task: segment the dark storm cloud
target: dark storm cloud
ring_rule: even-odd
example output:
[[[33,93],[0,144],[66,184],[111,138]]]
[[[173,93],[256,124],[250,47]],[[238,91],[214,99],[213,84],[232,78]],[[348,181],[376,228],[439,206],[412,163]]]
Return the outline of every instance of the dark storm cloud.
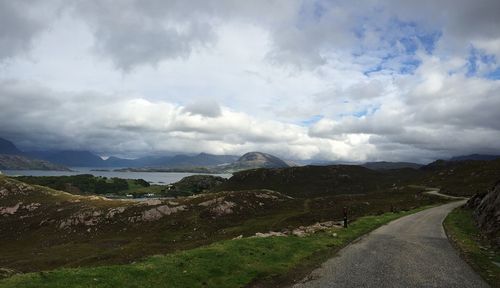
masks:
[[[137,65],[146,64],[154,65],[164,59],[173,58],[183,58],[188,57],[192,50],[199,46],[208,45],[214,38],[211,23],[202,18],[192,17],[184,19],[183,15],[176,15],[175,5],[169,2],[141,1],[83,1],[75,8],[86,19],[93,30],[98,40],[95,46],[97,53],[110,58],[117,67],[128,71]]]
[[[33,7],[35,5],[40,4],[39,1],[18,1],[0,0],[0,61],[14,56],[29,49],[33,39],[46,25],[43,20],[44,20]]]

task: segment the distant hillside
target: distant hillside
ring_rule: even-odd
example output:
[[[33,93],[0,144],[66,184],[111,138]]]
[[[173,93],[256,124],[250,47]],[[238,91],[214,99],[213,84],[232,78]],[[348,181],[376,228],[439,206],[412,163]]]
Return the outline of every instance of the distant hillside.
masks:
[[[456,161],[475,160],[479,160],[486,161],[491,160],[500,159],[500,155],[492,155],[476,154],[472,154],[470,155],[466,155],[453,157],[448,161]]]
[[[29,155],[52,162],[74,167],[127,167],[136,168],[141,167],[164,168],[182,168],[203,167],[231,163],[237,160],[239,156],[227,155],[214,155],[205,153],[201,153],[197,155],[154,156],[145,157],[134,159],[124,159],[116,157],[110,157],[105,160],[90,151],[32,151]]]
[[[182,178],[180,181],[171,184],[169,189],[166,195],[170,197],[190,196],[193,195],[208,192],[228,180],[222,177],[207,175],[193,175]]]
[[[393,182],[390,174],[378,172],[364,167],[352,165],[335,165],[333,166],[310,166],[267,169],[260,169],[243,171],[235,173],[230,179],[216,188],[217,191],[230,190],[265,189],[271,189],[291,196],[298,197],[329,196],[343,194],[361,194],[375,192],[384,187],[390,187]]]
[[[28,155],[17,148],[14,143],[10,141],[0,137],[0,169],[11,170],[69,170],[62,165],[55,164],[48,161],[35,159],[32,158]]]
[[[236,161],[228,165],[219,167],[225,171],[240,171],[249,169],[266,168],[279,168],[290,167],[287,163],[279,158],[270,154],[259,152],[248,152],[242,156]]]
[[[288,164],[279,158],[270,154],[259,152],[248,152],[242,156],[237,160],[235,164],[242,167],[263,168],[277,168],[288,167]]]
[[[45,159],[52,162],[68,166],[93,167],[100,167],[104,160],[98,156],[88,151],[60,151],[47,156]]]
[[[61,165],[54,164],[47,161],[42,160],[32,159],[22,156],[18,155],[14,155],[0,154],[0,169],[11,170],[56,170],[65,171],[69,170],[69,169]]]
[[[407,168],[418,169],[424,165],[415,163],[407,162],[391,162],[382,161],[378,162],[367,162],[361,165],[361,166],[374,170],[383,170],[398,169]]]
[[[421,182],[430,187],[436,187],[441,188],[444,193],[461,196],[470,196],[480,192],[486,191],[496,183],[500,178],[500,159],[495,160],[485,161],[473,160],[453,161],[437,160],[419,169],[424,172],[424,176]]]
[[[159,164],[155,166],[174,167],[178,168],[183,167],[201,167],[214,166],[224,164],[231,163],[237,160],[239,156],[229,155],[214,155],[205,153],[201,153],[193,156],[185,155],[177,155],[169,159],[164,163]]]
[[[22,155],[23,153],[11,142],[5,139],[1,138],[0,139],[0,154],[18,155]]]
[[[139,168],[130,168],[119,169],[119,171],[159,172],[178,172],[209,173],[231,173],[250,169],[267,168],[275,168],[290,167],[286,162],[275,156],[266,153],[258,152],[249,152],[240,157],[229,155],[214,155],[203,153],[194,156],[178,155],[167,159],[163,158],[163,163],[156,160],[151,162],[147,165]]]

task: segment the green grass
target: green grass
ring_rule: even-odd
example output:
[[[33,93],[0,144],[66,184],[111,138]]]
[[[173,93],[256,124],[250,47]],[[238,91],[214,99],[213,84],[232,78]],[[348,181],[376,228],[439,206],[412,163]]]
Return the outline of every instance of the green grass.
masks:
[[[0,287],[52,287],[192,287],[242,287],[252,283],[259,282],[266,286],[275,287],[277,282],[282,283],[301,275],[295,273],[299,267],[302,273],[310,271],[326,257],[360,236],[369,232],[380,226],[400,217],[422,210],[429,207],[422,207],[409,211],[362,217],[352,223],[348,229],[333,230],[314,234],[303,238],[293,237],[249,238],[221,241],[211,245],[165,255],[150,257],[141,262],[124,265],[116,265],[86,268],[60,269],[52,271],[21,274],[0,281]]]
[[[500,251],[491,247],[487,241],[482,237],[480,232],[476,226],[473,219],[471,209],[457,208],[450,213],[444,221],[444,225],[447,233],[454,245],[460,252],[464,259],[493,287],[500,287],[500,267],[494,264],[494,262],[500,263]]]

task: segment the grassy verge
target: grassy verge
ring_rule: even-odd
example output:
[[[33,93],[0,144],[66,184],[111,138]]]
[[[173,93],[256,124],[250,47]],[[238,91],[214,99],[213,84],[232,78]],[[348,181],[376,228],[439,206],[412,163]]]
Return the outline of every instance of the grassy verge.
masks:
[[[207,246],[160,256],[154,256],[138,263],[87,268],[62,269],[46,272],[30,273],[18,275],[0,281],[0,287],[52,287],[193,287],[242,287],[258,282],[268,286],[276,286],[272,283],[289,281],[298,276],[294,272],[300,267],[304,274],[323,261],[325,257],[362,235],[367,233],[386,223],[398,218],[424,209],[429,207],[422,207],[415,210],[371,216],[361,217],[346,229],[335,230],[314,234],[304,238],[292,237],[248,238],[223,241]]]
[[[500,251],[492,248],[485,239],[481,237],[481,233],[476,226],[472,217],[472,212],[470,209],[460,208],[455,208],[447,217],[444,222],[444,226],[449,237],[454,245],[460,252],[464,259],[493,287],[500,287],[500,267],[495,264],[494,262],[500,263]]]

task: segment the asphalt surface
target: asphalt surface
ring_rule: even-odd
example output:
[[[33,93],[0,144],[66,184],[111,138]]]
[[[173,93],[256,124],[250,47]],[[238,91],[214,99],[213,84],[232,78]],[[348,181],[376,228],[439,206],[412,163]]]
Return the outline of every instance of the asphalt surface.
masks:
[[[293,288],[330,287],[376,287],[380,288],[391,287],[490,287],[459,256],[457,251],[452,247],[445,234],[442,223],[447,214],[454,208],[461,205],[466,201],[462,200],[422,211],[399,219],[379,228],[352,244],[341,250],[335,257],[330,259],[295,286]]]
[[[440,193],[440,189],[436,188],[432,188],[425,192],[424,193],[437,196],[448,199],[461,200],[466,200],[470,198],[462,197],[453,196],[449,195]]]

